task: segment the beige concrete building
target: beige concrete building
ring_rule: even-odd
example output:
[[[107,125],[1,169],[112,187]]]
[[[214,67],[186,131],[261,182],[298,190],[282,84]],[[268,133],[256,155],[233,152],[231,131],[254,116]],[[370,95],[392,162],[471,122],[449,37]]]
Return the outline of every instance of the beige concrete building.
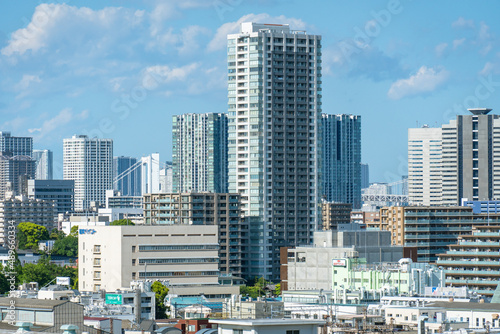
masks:
[[[352,209],[352,204],[348,203],[322,202],[322,224],[323,230],[337,230],[338,224],[350,224],[350,217]]]
[[[350,217],[351,223],[364,224],[365,224],[367,228],[371,228],[375,227],[378,228],[380,224],[380,219],[379,212],[377,211],[352,211]]]
[[[245,241],[248,234],[248,228],[241,223],[240,200],[239,194],[217,193],[160,193],[144,195],[144,217],[146,225],[164,225],[168,224],[183,225],[218,225],[220,268],[222,273],[240,276],[242,272],[242,265],[246,265],[243,253],[248,251]]]
[[[405,207],[397,206],[392,207],[385,207],[380,209],[380,219],[379,226],[381,230],[386,230],[391,232],[391,239],[393,245],[399,245],[404,246],[405,242]]]
[[[217,226],[170,225],[166,226],[94,226],[79,229],[79,291],[96,291],[100,290],[111,291],[130,286],[130,282],[137,279],[156,279],[169,281],[170,287],[183,287],[196,285],[217,287],[219,278]],[[203,287],[197,286],[198,291],[202,291]]]

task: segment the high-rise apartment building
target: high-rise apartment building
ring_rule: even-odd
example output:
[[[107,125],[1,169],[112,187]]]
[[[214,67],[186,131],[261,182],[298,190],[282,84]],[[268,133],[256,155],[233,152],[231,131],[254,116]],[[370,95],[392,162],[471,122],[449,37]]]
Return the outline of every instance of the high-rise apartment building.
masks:
[[[5,198],[6,192],[10,191],[15,196],[21,194],[25,184],[28,179],[34,179],[35,175],[35,161],[28,156],[22,155],[9,156],[5,155],[0,155],[0,199]]]
[[[173,115],[173,136],[172,140],[173,146],[173,150],[172,154],[173,160],[173,192],[190,192],[188,191],[200,192],[207,191],[219,193],[227,193],[227,115],[219,113],[191,114]]]
[[[77,211],[85,210],[89,208],[92,201],[96,201],[103,205],[106,199],[105,192],[113,187],[113,143],[112,139],[87,138],[84,134],[63,140],[63,178],[66,180],[74,180],[75,184],[74,206]]]
[[[352,204],[354,209],[361,209],[361,116],[351,115],[332,115],[322,114],[323,145],[322,152],[322,175],[323,193],[327,201],[332,201]]]
[[[0,131],[0,154],[2,155],[11,157],[20,155],[21,156],[27,156],[31,158],[33,153],[33,137],[13,137],[10,132],[4,132]]]
[[[260,24],[248,22],[242,23],[240,33],[228,35],[228,135],[229,193],[240,193],[245,222],[250,225],[250,247],[243,251],[242,265],[246,277],[262,276],[268,279],[278,280],[280,271],[279,254],[280,247],[311,243],[312,233],[320,223],[320,157],[321,87],[321,36],[308,34],[303,31],[291,31],[288,25],[276,24]]]
[[[472,201],[489,200],[500,197],[500,164],[496,162],[500,161],[500,115],[488,115],[491,109],[481,108],[469,109],[472,115],[458,115],[456,119],[438,129],[423,128],[419,129],[409,129],[409,199],[413,204],[432,205],[459,205],[464,198]]]
[[[425,126],[421,128],[410,128],[408,131],[408,174],[409,202],[413,205],[423,205],[428,206],[441,204],[442,196],[442,142],[442,128],[431,128]]]
[[[114,184],[114,189],[120,192],[124,196],[141,196],[141,168],[134,168],[138,161],[138,159],[131,157],[127,157],[122,156],[118,157],[113,157],[113,180],[118,180]],[[118,179],[117,179],[123,172],[125,174]]]
[[[33,150],[33,159],[35,160],[36,170],[35,179],[40,180],[53,180],[53,152],[50,150]]]

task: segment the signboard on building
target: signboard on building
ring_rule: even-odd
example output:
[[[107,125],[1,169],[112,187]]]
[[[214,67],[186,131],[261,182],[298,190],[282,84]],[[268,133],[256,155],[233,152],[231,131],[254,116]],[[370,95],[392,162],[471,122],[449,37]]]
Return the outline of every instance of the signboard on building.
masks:
[[[96,230],[94,229],[79,229],[79,234],[95,234],[96,232]]]
[[[105,304],[109,304],[122,305],[123,303],[123,299],[121,294],[106,294],[105,297]]]
[[[70,284],[70,277],[56,277],[56,284],[58,285],[62,285],[69,286]]]
[[[333,259],[332,261],[332,265],[335,267],[345,267],[346,265],[346,260],[344,259]]]

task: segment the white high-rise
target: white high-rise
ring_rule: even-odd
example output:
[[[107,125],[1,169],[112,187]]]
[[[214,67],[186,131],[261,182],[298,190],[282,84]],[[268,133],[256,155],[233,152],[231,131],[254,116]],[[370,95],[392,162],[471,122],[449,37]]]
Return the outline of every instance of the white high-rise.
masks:
[[[321,121],[321,36],[307,34],[303,31],[291,31],[288,25],[249,23],[242,23],[240,33],[228,35],[228,134],[229,192],[241,194],[241,207],[245,217],[242,225],[248,225],[248,246],[243,247],[242,267],[246,270],[245,277],[263,276],[275,280],[279,278],[279,247],[307,244],[312,241],[312,233],[319,225],[320,167],[319,129]]]
[[[83,135],[79,135],[68,139],[63,139],[63,178],[67,180],[74,180],[74,200],[75,210],[85,210],[90,207],[90,202],[97,201],[101,204],[104,204],[106,200],[105,194],[107,190],[113,189],[113,143],[112,139],[89,138]]]
[[[410,128],[408,131],[408,179],[409,201],[412,205],[423,205],[427,206],[436,205],[440,205],[442,200],[442,151],[441,147],[442,135],[442,128],[430,128],[425,126],[421,128]]]

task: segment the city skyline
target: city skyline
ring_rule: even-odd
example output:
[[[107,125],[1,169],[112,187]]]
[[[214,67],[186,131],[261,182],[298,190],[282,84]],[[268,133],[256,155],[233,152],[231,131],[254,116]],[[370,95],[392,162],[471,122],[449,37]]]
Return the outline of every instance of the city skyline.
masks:
[[[496,36],[500,28],[489,5],[470,1],[457,4],[450,2],[441,3],[447,10],[438,14],[432,3],[382,1],[358,4],[312,2],[307,5],[280,1],[233,2],[221,1],[211,2],[193,1],[182,6],[171,2],[128,2],[119,7],[116,2],[75,2],[67,4],[2,3],[5,15],[0,25],[0,67],[5,74],[0,84],[1,131],[9,131],[19,136],[33,136],[35,149],[51,149],[54,153],[54,178],[62,177],[62,139],[79,133],[114,139],[116,156],[143,156],[156,151],[171,161],[171,116],[180,112],[227,112],[227,97],[225,35],[237,32],[240,22],[289,23],[292,29],[323,35],[323,112],[330,114],[358,114],[363,117],[362,162],[370,164],[371,181],[393,182],[406,173],[406,129],[424,124],[439,126],[454,118],[457,113],[466,114],[467,107],[486,107],[495,109],[499,98],[495,91],[499,85],[500,61]],[[123,95],[135,95],[135,100],[126,100]],[[76,42],[67,43],[69,36]]]

